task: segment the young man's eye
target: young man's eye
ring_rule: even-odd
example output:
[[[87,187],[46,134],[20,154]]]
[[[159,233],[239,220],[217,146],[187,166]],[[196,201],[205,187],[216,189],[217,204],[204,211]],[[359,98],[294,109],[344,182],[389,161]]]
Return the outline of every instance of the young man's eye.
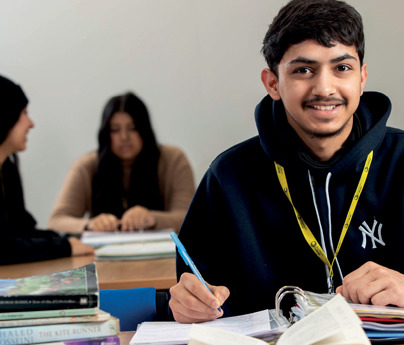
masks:
[[[351,70],[351,68],[347,65],[339,65],[338,67],[337,65],[337,70],[342,72]]]
[[[303,67],[296,69],[294,72],[294,73],[299,74],[306,74],[311,73],[311,69],[307,67]]]

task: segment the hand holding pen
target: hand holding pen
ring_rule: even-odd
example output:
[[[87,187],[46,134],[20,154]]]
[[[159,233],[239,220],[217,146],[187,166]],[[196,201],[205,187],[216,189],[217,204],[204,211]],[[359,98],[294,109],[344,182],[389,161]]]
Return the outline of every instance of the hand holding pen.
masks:
[[[223,315],[223,311],[220,307],[223,302],[228,298],[230,292],[227,287],[221,286],[214,286],[206,283],[181,243],[175,233],[172,233],[171,236],[176,244],[178,250],[185,263],[189,265],[194,274],[184,273],[177,284],[170,289],[171,296],[170,307],[173,312],[174,317],[178,322],[187,323],[208,321],[213,320]]]

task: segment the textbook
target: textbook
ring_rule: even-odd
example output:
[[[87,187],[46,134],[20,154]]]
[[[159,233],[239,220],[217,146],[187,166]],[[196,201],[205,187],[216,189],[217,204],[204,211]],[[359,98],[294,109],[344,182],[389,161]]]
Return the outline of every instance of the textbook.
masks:
[[[49,310],[27,311],[3,312],[0,311],[0,324],[2,320],[32,319],[35,318],[46,318],[68,316],[93,315],[95,315],[100,310],[97,308],[80,308],[78,309],[61,309]]]
[[[120,332],[119,320],[112,316],[107,321],[99,322],[77,323],[72,323],[49,325],[43,325],[20,327],[0,328],[0,345],[13,345],[34,344],[47,342],[62,341],[80,339],[86,338],[90,339],[116,335]]]
[[[74,269],[53,273],[22,278],[10,279],[0,279],[0,312],[13,312],[64,309],[91,308],[98,307],[98,282],[95,263],[93,263]]]
[[[282,297],[278,295],[278,303],[275,310],[266,310],[250,314],[224,318],[198,324],[203,330],[194,330],[195,326],[190,324],[151,322],[142,323],[131,340],[130,345],[142,345],[146,344],[161,345],[179,344],[206,345],[233,345],[237,344],[248,345],[259,345],[274,341],[278,345],[308,345],[313,344],[334,345],[338,344],[353,345],[370,345],[370,342],[361,326],[361,321],[341,295],[337,295],[319,308],[297,321],[288,321],[282,314],[278,307]]]
[[[36,345],[120,345],[120,340],[118,335],[114,335],[116,336],[111,336],[96,338],[88,338],[72,340],[68,340],[55,342],[39,343]]]
[[[0,328],[11,327],[31,326],[38,325],[44,325],[55,324],[70,323],[93,322],[99,322],[106,321],[110,318],[110,314],[101,310],[100,310],[94,315],[65,316],[53,317],[37,318],[25,319],[3,320],[0,321]]]

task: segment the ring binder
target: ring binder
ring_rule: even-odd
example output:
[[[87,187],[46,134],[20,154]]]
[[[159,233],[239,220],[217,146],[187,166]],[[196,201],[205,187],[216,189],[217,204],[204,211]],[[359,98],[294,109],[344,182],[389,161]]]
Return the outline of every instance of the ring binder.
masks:
[[[288,286],[284,286],[278,290],[275,296],[275,311],[276,317],[280,318],[280,304],[284,296],[288,294],[297,294],[304,298],[307,302],[308,301],[307,297],[302,289],[296,286],[286,285]],[[291,326],[294,323],[293,319],[293,315],[290,311],[290,313],[289,322]]]

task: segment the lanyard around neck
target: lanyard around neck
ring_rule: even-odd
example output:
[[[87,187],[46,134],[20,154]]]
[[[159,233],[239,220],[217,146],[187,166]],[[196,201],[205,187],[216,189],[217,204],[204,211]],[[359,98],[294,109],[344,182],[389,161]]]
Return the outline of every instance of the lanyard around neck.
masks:
[[[344,223],[336,250],[331,265],[322,248],[297,210],[292,201],[285,173],[284,168],[276,162],[275,163],[276,172],[280,183],[284,192],[291,204],[293,208],[301,230],[306,240],[306,241],[318,257],[326,264],[329,269],[331,278],[333,275],[333,271],[332,267],[341,247],[343,241],[349,227],[351,221],[360,196],[367,178],[373,155],[373,151],[371,151],[367,157],[360,179],[353,198]]]

